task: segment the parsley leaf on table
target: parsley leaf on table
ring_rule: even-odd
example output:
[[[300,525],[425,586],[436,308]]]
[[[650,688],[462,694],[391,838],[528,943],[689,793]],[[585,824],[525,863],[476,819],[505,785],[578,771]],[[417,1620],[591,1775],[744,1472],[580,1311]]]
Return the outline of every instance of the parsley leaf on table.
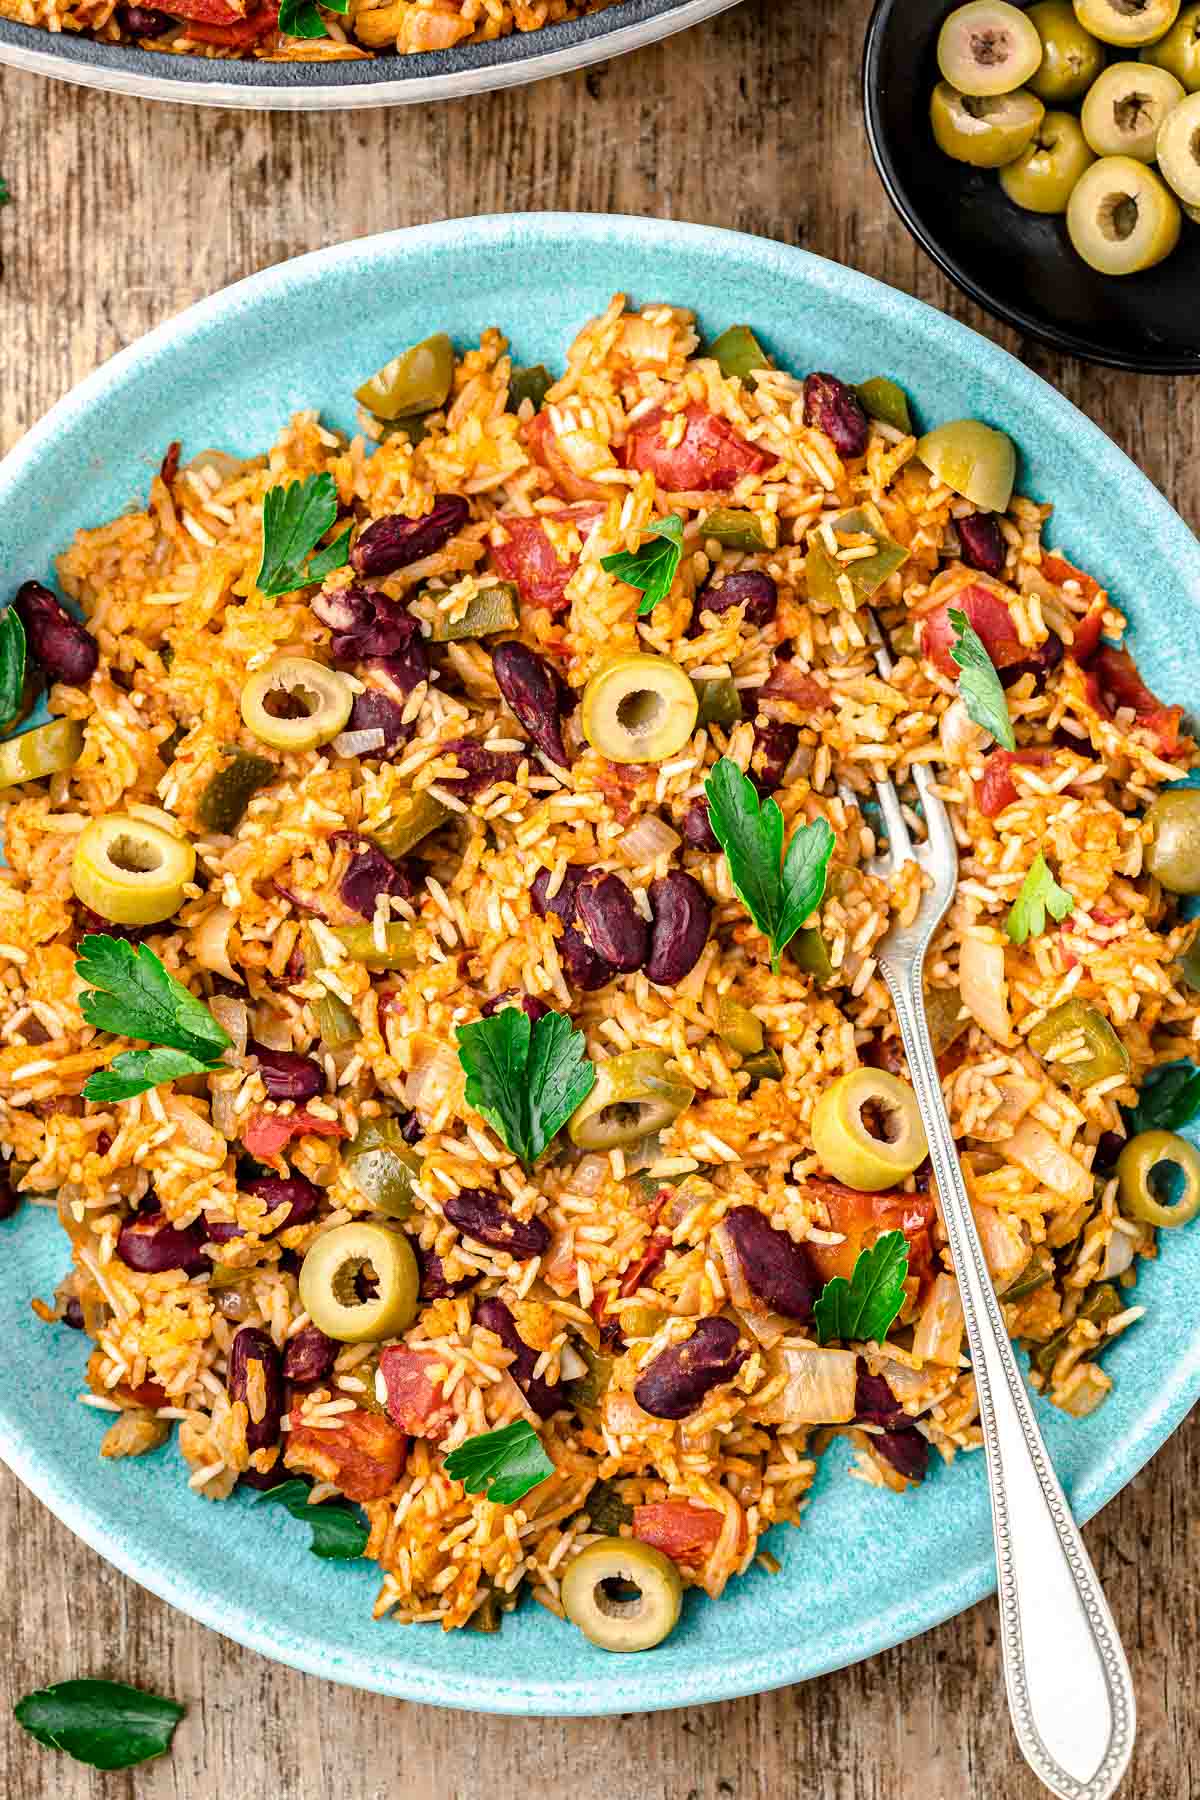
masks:
[[[505,1427],[468,1439],[445,1457],[445,1472],[456,1480],[461,1480],[470,1495],[485,1492],[488,1499],[499,1504],[512,1504],[555,1472],[555,1465],[543,1448],[539,1436],[526,1419],[519,1419]]]
[[[310,1486],[302,1480],[292,1478],[259,1495],[256,1504],[281,1503],[292,1517],[309,1525],[312,1532],[310,1548],[313,1554],[326,1560],[351,1560],[362,1556],[369,1537],[369,1528],[357,1509],[344,1502],[326,1502],[314,1505],[309,1503]]]
[[[959,690],[969,717],[1006,749],[1016,749],[1016,740],[1003,689],[995,668],[982,641],[961,610],[949,609],[948,619],[955,632],[955,640],[951,648],[951,658],[960,669]]]
[[[65,1681],[34,1691],[17,1702],[13,1710],[18,1723],[43,1745],[63,1751],[76,1760],[106,1771],[130,1767],[166,1753],[185,1708],[177,1702],[122,1684],[103,1680],[80,1679]]]
[[[903,1232],[893,1231],[883,1234],[873,1246],[859,1253],[850,1281],[840,1276],[827,1282],[813,1308],[819,1343],[824,1345],[834,1338],[846,1342],[883,1342],[904,1301],[904,1285],[908,1272],[909,1246]]]
[[[255,584],[265,596],[279,596],[318,581],[348,561],[350,526],[334,543],[308,560],[319,541],[336,521],[338,506],[336,485],[331,474],[324,472],[268,490],[264,498],[262,560]]]
[[[4,177],[0,176],[0,207],[10,204],[12,201],[12,195],[7,181]]]
[[[641,591],[642,597],[637,616],[645,616],[669,593],[681,560],[683,540],[683,522],[677,514],[669,514],[647,526],[644,540],[636,552],[618,552],[601,559],[601,567],[627,584]]]
[[[1153,1080],[1141,1089],[1136,1106],[1125,1111],[1131,1135],[1151,1130],[1177,1131],[1192,1121],[1200,1112],[1200,1069],[1190,1062],[1181,1062],[1167,1067]]]
[[[796,829],[783,855],[783,816],[773,797],[761,802],[752,782],[729,757],[720,758],[705,784],[710,825],[725,853],[735,891],[758,927],[770,941],[773,970],[778,973],[782,951],[824,896],[828,866],[834,840],[832,829],[824,818]]]
[[[1006,934],[1014,944],[1023,945],[1029,937],[1041,935],[1045,931],[1047,911],[1058,922],[1073,911],[1075,903],[1072,895],[1058,884],[1050,871],[1043,854],[1039,851],[1030,868],[1005,923]]]
[[[466,1075],[465,1099],[491,1124],[508,1147],[529,1169],[564,1123],[588,1095],[595,1081],[595,1066],[587,1060],[585,1033],[573,1029],[569,1017],[551,1010],[533,1026],[521,1007],[511,1006],[457,1030],[459,1061]]]
[[[75,972],[90,988],[80,995],[80,1009],[86,1021],[96,1029],[144,1041],[158,1048],[120,1053],[106,1070],[91,1075],[83,1089],[84,1098],[104,1103],[126,1099],[179,1076],[209,1072],[221,1066],[221,1057],[232,1041],[205,1005],[168,971],[150,948],[103,934],[90,934],[81,942]]]
[[[0,615],[0,731],[20,713],[23,692],[26,660],[26,640],[23,625],[15,606],[10,604]]]

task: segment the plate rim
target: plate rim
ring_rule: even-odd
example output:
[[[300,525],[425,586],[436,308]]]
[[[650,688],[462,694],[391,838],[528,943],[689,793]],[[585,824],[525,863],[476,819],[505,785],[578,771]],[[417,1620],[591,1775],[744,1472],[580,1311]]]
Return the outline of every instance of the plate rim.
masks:
[[[928,320],[970,352],[976,370],[1072,416],[1079,459],[1100,454],[1111,472],[1114,457],[1133,479],[1143,529],[1174,540],[1200,583],[1200,546],[1181,517],[1117,444],[1038,374],[980,333],[897,288],[796,247],[725,229],[622,215],[555,212],[479,216],[405,228],[322,248],[250,275],[194,303],[114,355],[61,398],[0,461],[0,511],[60,428],[74,423],[136,376],[138,364],[199,334],[227,308],[251,296],[259,306],[297,283],[308,285],[346,256],[370,265],[461,248],[464,232],[478,249],[503,249],[506,239],[527,247],[531,232],[550,244],[569,245],[585,237],[603,247],[619,236],[627,246],[632,271],[661,252],[749,264],[785,285],[802,271],[806,296],[844,292],[918,316],[918,336]],[[0,1459],[67,1527],[120,1571],[199,1622],[261,1654],[313,1675],[398,1698],[459,1709],[528,1717],[604,1715],[712,1703],[779,1688],[865,1659],[955,1616],[995,1589],[990,1557],[945,1576],[927,1595],[917,1633],[906,1614],[899,1624],[860,1612],[814,1656],[811,1645],[770,1645],[672,1673],[665,1691],[645,1680],[634,1698],[619,1691],[598,1707],[581,1681],[564,1693],[549,1670],[544,1681],[449,1675],[382,1654],[370,1659],[354,1653],[335,1671],[324,1665],[319,1646],[273,1627],[271,1619],[246,1622],[221,1616],[222,1596],[188,1588],[188,1576],[156,1551],[139,1561],[87,1501],[68,1492],[51,1459],[27,1439],[0,1395]],[[1199,1354],[1184,1359],[1146,1399],[1137,1443],[1111,1441],[1083,1480],[1074,1483],[1073,1505],[1080,1520],[1091,1518],[1150,1461],[1200,1397]]]

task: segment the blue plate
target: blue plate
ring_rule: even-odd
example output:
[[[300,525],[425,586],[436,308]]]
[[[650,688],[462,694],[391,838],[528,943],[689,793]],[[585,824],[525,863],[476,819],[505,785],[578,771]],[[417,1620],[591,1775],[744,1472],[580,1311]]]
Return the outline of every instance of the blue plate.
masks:
[[[748,320],[785,367],[899,379],[926,425],[971,413],[1008,430],[1022,449],[1021,490],[1057,505],[1050,538],[1104,583],[1135,620],[1134,647],[1149,681],[1171,701],[1190,698],[1200,635],[1200,546],[1147,480],[1092,424],[1028,369],[957,322],[853,272],[777,244],[684,225],[616,218],[544,215],[449,222],[351,243],[264,272],[191,309],[119,355],[59,404],[0,466],[0,564],[7,589],[27,578],[52,579],[54,558],[77,527],[99,524],[142,496],[169,440],[183,438],[185,456],[214,445],[245,455],[263,450],[293,409],[317,405],[334,425],[354,428],[353,386],[404,344],[443,327],[465,346],[492,322],[508,332],[518,359],[561,367],[570,337],[616,291],[697,308],[705,331]],[[0,1230],[0,1336],[6,1363],[0,1394],[0,1450],[17,1474],[76,1532],[121,1569],[198,1619],[255,1649],[314,1674],[418,1701],[515,1714],[607,1714],[691,1705],[767,1689],[839,1667],[911,1636],[977,1601],[994,1583],[984,1466],[966,1457],[901,1500],[846,1477],[844,1445],[827,1455],[802,1531],[779,1528],[770,1541],[783,1573],[752,1571],[715,1604],[693,1594],[670,1641],[644,1657],[610,1657],[529,1603],[495,1637],[371,1623],[374,1567],[326,1563],[308,1554],[304,1527],[243,1497],[217,1505],[192,1496],[173,1445],[135,1464],[97,1459],[106,1416],[77,1405],[87,1347],[78,1335],[37,1322],[28,1296],[49,1293],[68,1259],[53,1216],[28,1206]],[[1038,1403],[1049,1445],[1078,1514],[1092,1515],[1143,1467],[1200,1394],[1200,1229],[1161,1233],[1161,1258],[1142,1267],[1136,1294],[1149,1313],[1105,1358],[1116,1392],[1095,1417],[1076,1423]]]

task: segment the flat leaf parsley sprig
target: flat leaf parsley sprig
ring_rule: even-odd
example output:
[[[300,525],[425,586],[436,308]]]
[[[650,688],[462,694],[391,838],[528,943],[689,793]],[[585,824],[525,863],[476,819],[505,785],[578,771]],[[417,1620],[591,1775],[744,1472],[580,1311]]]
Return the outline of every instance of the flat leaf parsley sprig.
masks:
[[[601,566],[622,581],[640,591],[642,596],[638,609],[638,617],[646,615],[669,593],[681,560],[683,541],[683,522],[677,514],[669,514],[647,526],[643,541],[636,552],[618,552],[601,559]]]
[[[499,1504],[513,1504],[555,1472],[555,1465],[544,1449],[536,1432],[527,1420],[519,1419],[506,1426],[468,1439],[445,1457],[444,1470],[452,1479],[461,1480],[467,1493],[476,1494],[483,1492],[490,1501]]]
[[[335,524],[338,511],[337,489],[331,474],[323,472],[299,481],[268,489],[263,500],[263,550],[256,584],[263,595],[274,598],[317,582],[349,561],[350,527],[321,553],[311,554],[322,537]]]
[[[186,1709],[179,1703],[121,1683],[91,1679],[67,1680],[25,1695],[13,1708],[17,1722],[41,1744],[64,1752],[76,1760],[102,1770],[129,1768],[164,1754],[170,1747],[172,1736]]]
[[[1073,896],[1059,885],[1051,873],[1043,854],[1039,851],[1023,881],[1022,886],[1005,922],[1006,933],[1014,944],[1023,945],[1030,936],[1039,936],[1045,931],[1047,913],[1059,923],[1073,911],[1075,903]]]
[[[883,1234],[874,1245],[858,1254],[850,1281],[840,1276],[828,1281],[814,1305],[814,1318],[821,1346],[836,1338],[844,1342],[882,1342],[903,1306],[909,1259],[909,1246],[903,1231],[893,1231]]]
[[[705,784],[710,825],[726,856],[734,890],[770,943],[773,972],[778,973],[782,952],[823,898],[835,835],[825,818],[797,827],[783,853],[784,820],[779,807],[772,797],[761,803],[753,783],[729,757],[720,758]]]
[[[26,638],[22,622],[15,606],[11,604],[0,615],[0,731],[16,719],[20,711],[23,694],[26,660]]]
[[[75,972],[89,987],[78,1000],[83,1017],[93,1028],[144,1041],[155,1048],[118,1053],[107,1069],[91,1074],[83,1089],[83,1098],[100,1103],[120,1102],[181,1076],[213,1072],[223,1067],[222,1056],[232,1041],[207,1007],[170,973],[150,948],[103,934],[89,934],[81,942]]]
[[[489,1017],[457,1029],[459,1060],[466,1075],[465,1097],[529,1170],[555,1134],[587,1096],[595,1082],[595,1067],[586,1057],[586,1038],[563,1013],[548,1012],[533,1025],[521,1007],[508,1006]]]
[[[1016,739],[1003,688],[995,668],[981,639],[961,609],[948,610],[948,619],[956,634],[950,652],[953,662],[960,668],[959,691],[969,717],[1007,750],[1016,749]]]

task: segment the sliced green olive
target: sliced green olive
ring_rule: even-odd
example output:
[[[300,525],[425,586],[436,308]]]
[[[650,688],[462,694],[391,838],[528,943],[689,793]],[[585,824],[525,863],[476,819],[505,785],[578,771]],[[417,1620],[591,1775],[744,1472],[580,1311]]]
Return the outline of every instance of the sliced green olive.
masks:
[[[753,552],[771,548],[761,519],[751,511],[725,508],[714,508],[705,515],[702,526],[702,535],[707,538],[713,538],[725,548]]]
[[[336,1051],[347,1047],[362,1035],[355,1013],[340,996],[328,991],[313,1006],[321,1042],[327,1050]]]
[[[1038,0],[1027,12],[1038,33],[1044,47],[1041,64],[1026,85],[1050,107],[1081,98],[1105,66],[1105,53],[1101,45],[1080,23],[1069,0]]]
[[[561,1598],[568,1619],[599,1647],[614,1652],[635,1652],[651,1649],[670,1635],[678,1621],[682,1602],[682,1581],[676,1565],[665,1554],[634,1539],[606,1538],[589,1545],[570,1562],[562,1579]]]
[[[1055,1266],[1052,1258],[1047,1255],[1040,1259],[1034,1258],[1027,1269],[1005,1290],[1001,1296],[1007,1304],[1026,1298],[1054,1278]]]
[[[803,972],[810,974],[820,983],[829,981],[835,972],[827,943],[818,926],[802,927],[792,939],[787,950],[788,955]]]
[[[0,744],[0,789],[43,778],[70,769],[78,759],[83,747],[83,727],[74,719],[58,718]]]
[[[932,93],[930,115],[934,138],[944,155],[975,167],[996,168],[1016,158],[1031,140],[1044,113],[1042,102],[1025,90],[993,97],[974,97],[963,95],[944,82],[939,82]]]
[[[695,688],[682,667],[664,656],[629,652],[609,660],[589,679],[583,694],[581,718],[583,732],[590,746],[610,761],[627,764],[660,762],[678,753],[687,744],[696,723],[699,704]]]
[[[1028,1033],[1029,1047],[1075,1090],[1080,1091],[1107,1077],[1126,1072],[1129,1066],[1128,1053],[1106,1018],[1095,1007],[1076,999],[1071,999],[1054,1008]]]
[[[363,1120],[355,1137],[345,1149],[344,1155],[351,1178],[361,1194],[379,1211],[392,1218],[402,1220],[411,1215],[414,1202],[414,1185],[421,1177],[422,1161],[405,1142],[398,1121],[390,1116]]]
[[[1153,43],[1164,36],[1175,22],[1180,9],[1180,0],[1072,0],[1078,20],[1095,37],[1108,44],[1123,47],[1135,47]]]
[[[1016,451],[1011,437],[974,419],[947,422],[926,434],[917,443],[917,455],[936,478],[982,510],[1005,513],[1011,499],[1016,469]]]
[[[1107,68],[1089,90],[1083,102],[1079,121],[1088,144],[1097,156],[1128,156],[1147,163],[1154,161],[1159,130],[1166,117],[1184,97],[1183,87],[1173,75],[1161,68],[1134,61],[1116,63]]]
[[[583,1340],[574,1345],[578,1353],[587,1366],[587,1372],[568,1383],[565,1390],[568,1398],[574,1406],[596,1407],[610,1386],[616,1358],[594,1350]]]
[[[698,699],[698,710],[695,723],[698,727],[716,724],[727,730],[742,719],[743,710],[740,692],[731,677],[708,679],[694,683]]]
[[[765,1048],[744,1058],[741,1071],[749,1077],[753,1086],[764,1080],[777,1081],[783,1078],[783,1067],[781,1059],[777,1051],[770,1047]]]
[[[755,371],[768,367],[768,359],[752,330],[747,325],[736,325],[726,329],[710,347],[710,354],[717,362],[724,376],[749,382]]]
[[[371,842],[393,861],[406,855],[427,836],[451,818],[451,810],[426,790],[392,796],[390,815],[384,824],[370,834]]]
[[[1121,1209],[1129,1218],[1161,1228],[1168,1228],[1188,1223],[1200,1213],[1200,1152],[1186,1139],[1165,1130],[1153,1130],[1138,1134],[1124,1146],[1117,1163]],[[1177,1199],[1159,1198],[1154,1177],[1161,1170],[1175,1172],[1183,1183]]]
[[[1167,34],[1154,44],[1139,51],[1139,59],[1166,69],[1180,81],[1188,93],[1200,92],[1200,2],[1185,7]]]
[[[352,960],[370,969],[402,969],[416,966],[420,958],[421,941],[413,927],[405,921],[388,921],[384,927],[385,948],[379,948],[373,923],[335,928],[334,933]]]
[[[355,391],[356,398],[376,416],[387,421],[397,420],[404,415],[421,414],[441,408],[448,396],[453,382],[454,356],[452,342],[445,333],[437,333],[401,352]]]
[[[1038,213],[1055,214],[1065,212],[1071,193],[1080,177],[1095,159],[1078,121],[1069,113],[1053,111],[1046,113],[1033,141],[1019,157],[999,171],[1000,184],[1010,199],[1023,209]]]
[[[1003,0],[973,0],[951,12],[942,25],[937,42],[938,67],[946,81],[969,96],[992,96],[1006,94],[1021,86],[1038,68],[1042,58],[1042,42],[1035,27],[1024,12]]]
[[[633,1508],[622,1498],[613,1482],[602,1480],[597,1482],[588,1493],[584,1508],[594,1529],[615,1538],[619,1537],[620,1526],[632,1524]]]
[[[899,384],[887,377],[873,377],[857,385],[856,393],[868,415],[908,435],[912,435],[913,425],[907,394]]]
[[[1093,164],[1078,181],[1067,206],[1067,231],[1075,251],[1092,267],[1105,274],[1117,276],[1134,273],[1156,265],[1175,249],[1181,229],[1180,208],[1172,192],[1152,169],[1129,157],[1106,157]]]
[[[233,833],[239,823],[253,794],[273,779],[277,772],[277,765],[270,760],[250,753],[238,752],[229,763],[214,773],[202,791],[196,806],[197,818],[204,829],[223,834]]]
[[[90,821],[77,840],[72,862],[72,887],[81,902],[104,919],[123,925],[149,925],[173,916],[183,901],[185,887],[194,879],[196,856],[191,843],[158,826],[124,813]]]
[[[923,1161],[929,1149],[914,1092],[905,1081],[885,1071],[862,1067],[837,1078],[820,1096],[813,1113],[812,1132],[814,1148],[824,1168],[836,1179],[859,1190],[878,1191],[895,1185]]]
[[[762,1022],[751,1009],[728,997],[722,997],[718,1003],[717,1028],[718,1034],[729,1047],[744,1056],[754,1054],[762,1050],[764,1042],[764,1028]]]
[[[1185,981],[1193,990],[1200,991],[1200,937],[1197,937],[1178,959],[1175,966],[1179,971]]]
[[[1159,129],[1156,150],[1160,171],[1177,196],[1191,208],[1200,206],[1200,91],[1182,101],[1164,120]]]
[[[331,741],[345,728],[353,705],[353,690],[345,676],[311,659],[291,654],[280,654],[250,676],[243,688],[240,705],[245,726],[261,741],[281,751],[302,752],[312,750]]]
[[[1159,794],[1147,810],[1145,817],[1153,832],[1152,840],[1145,854],[1145,867],[1169,892],[1182,895],[1200,894],[1200,787],[1177,787]]]
[[[695,1089],[686,1082],[665,1051],[649,1049],[621,1052],[596,1065],[596,1080],[589,1094],[572,1115],[568,1125],[569,1138],[578,1148],[605,1151],[635,1143],[672,1123],[694,1099]]]
[[[432,642],[448,642],[475,639],[515,628],[519,622],[519,595],[515,584],[501,582],[479,590],[472,596],[461,616],[452,619],[441,611],[435,612],[432,622]]]
[[[530,401],[535,412],[541,409],[548,391],[555,380],[543,364],[512,369],[506,405],[509,412],[516,412],[526,398]]]
[[[317,1238],[306,1253],[299,1275],[299,1298],[315,1325],[329,1336],[342,1343],[374,1342],[403,1333],[412,1323],[418,1308],[419,1274],[414,1252],[404,1235],[377,1224],[357,1221],[332,1228]]]
[[[668,1316],[663,1309],[642,1303],[623,1307],[620,1312],[622,1334],[629,1340],[654,1337]]]
[[[888,578],[907,560],[908,551],[888,535],[877,508],[868,503],[843,514],[833,521],[830,528],[842,551],[850,560],[842,561],[826,548],[824,526],[811,534],[805,565],[809,597],[829,605],[844,605],[841,579],[848,580],[856,606],[871,598]]]
[[[1075,1320],[1085,1319],[1099,1329],[1124,1309],[1124,1303],[1112,1284],[1102,1283],[1091,1288],[1078,1310]],[[1070,1341],[1076,1321],[1072,1322],[1034,1351],[1031,1359],[1035,1369],[1048,1380],[1060,1354]]]

